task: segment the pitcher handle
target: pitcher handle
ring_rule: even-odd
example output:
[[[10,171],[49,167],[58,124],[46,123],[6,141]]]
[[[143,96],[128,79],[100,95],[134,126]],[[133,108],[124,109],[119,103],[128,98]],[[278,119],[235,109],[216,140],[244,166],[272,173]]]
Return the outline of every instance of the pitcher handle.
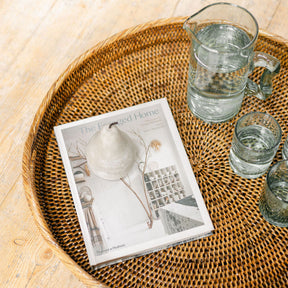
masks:
[[[252,66],[252,71],[256,67],[264,67],[266,68],[263,73],[260,80],[260,85],[257,84],[250,79],[248,79],[246,86],[245,95],[250,96],[255,96],[261,100],[265,100],[271,95],[273,90],[272,83],[272,79],[275,75],[279,73],[280,69],[280,63],[278,59],[266,53],[257,51],[254,54]]]

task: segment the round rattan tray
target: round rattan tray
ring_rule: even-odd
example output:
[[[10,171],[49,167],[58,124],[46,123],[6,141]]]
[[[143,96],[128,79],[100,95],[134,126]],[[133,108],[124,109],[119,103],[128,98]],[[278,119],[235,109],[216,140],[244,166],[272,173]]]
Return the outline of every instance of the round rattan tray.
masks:
[[[252,97],[245,99],[240,113],[228,123],[208,125],[193,116],[186,105],[186,93],[189,47],[189,39],[182,27],[184,18],[174,18],[141,25],[118,34],[99,44],[75,60],[60,77],[49,91],[36,115],[25,146],[23,158],[23,178],[27,198],[37,224],[42,234],[57,255],[80,280],[89,287],[223,287],[285,287],[288,282],[288,229],[272,226],[263,219],[258,209],[258,200],[263,184],[265,176],[252,180],[243,179],[232,173],[228,161],[228,155],[235,122],[240,116],[249,111],[266,111],[277,119],[282,128],[283,134],[282,141],[274,162],[281,158],[280,150],[288,133],[288,88],[287,84],[288,70],[288,57],[287,42],[261,31],[256,49],[276,56],[281,62],[282,67],[279,75],[275,78],[273,95],[265,102]],[[94,271],[89,264],[77,217],[53,129],[57,125],[131,106],[166,96],[171,109],[215,228],[214,235],[184,244],[179,245]],[[251,78],[257,81],[263,71],[255,70]]]

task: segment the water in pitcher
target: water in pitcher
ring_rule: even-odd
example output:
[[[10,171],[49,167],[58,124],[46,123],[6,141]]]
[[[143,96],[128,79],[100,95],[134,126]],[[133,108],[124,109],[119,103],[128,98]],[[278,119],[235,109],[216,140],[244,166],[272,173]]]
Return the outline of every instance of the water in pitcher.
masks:
[[[244,128],[239,132],[238,137],[240,144],[232,141],[232,146],[230,152],[229,161],[232,168],[238,174],[243,177],[248,176],[254,178],[261,176],[268,168],[273,160],[274,154],[273,150],[267,151],[275,146],[276,140],[275,136],[272,131],[266,128],[259,125],[252,125]],[[252,150],[260,152],[255,155],[251,156],[247,150],[248,149],[241,149],[243,146],[248,147]]]
[[[203,45],[199,44],[196,40],[193,46],[192,56],[189,64],[188,91],[188,104],[194,115],[207,122],[218,122],[225,121],[237,114],[240,109],[249,70],[249,56],[241,54],[241,49],[249,44],[251,40],[245,31],[232,25],[224,24],[212,24],[202,29],[197,33],[196,37]]]

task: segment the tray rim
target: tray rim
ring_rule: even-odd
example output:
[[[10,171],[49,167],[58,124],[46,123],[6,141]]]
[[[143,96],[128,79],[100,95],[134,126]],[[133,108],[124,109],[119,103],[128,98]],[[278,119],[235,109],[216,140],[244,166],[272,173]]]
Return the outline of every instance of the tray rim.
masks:
[[[50,230],[43,216],[41,208],[38,201],[34,180],[34,165],[37,151],[33,149],[34,138],[36,137],[39,126],[44,117],[44,113],[51,102],[54,95],[59,89],[68,76],[85,61],[85,59],[89,58],[103,47],[132,35],[153,27],[174,24],[183,24],[184,22],[189,16],[181,16],[179,17],[163,18],[134,26],[117,33],[100,42],[73,60],[52,85],[43,99],[35,114],[34,118],[29,130],[24,146],[22,160],[22,176],[25,195],[34,220],[42,236],[55,254],[66,267],[84,284],[88,287],[110,288],[108,286],[98,281],[73,260],[61,247],[57,242]],[[259,28],[259,36],[272,40],[288,48],[288,41],[282,37]]]

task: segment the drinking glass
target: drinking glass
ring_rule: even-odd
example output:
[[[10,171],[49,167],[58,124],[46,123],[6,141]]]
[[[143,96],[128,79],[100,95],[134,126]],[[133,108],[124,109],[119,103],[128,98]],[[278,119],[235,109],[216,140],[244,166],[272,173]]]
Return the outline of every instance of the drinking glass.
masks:
[[[252,95],[264,100],[272,93],[272,77],[280,71],[280,62],[274,57],[262,52],[253,52],[258,36],[258,25],[256,20],[250,12],[239,6],[228,3],[216,3],[206,7],[190,17],[186,20],[183,27],[187,32],[190,39],[190,50],[187,95],[188,106],[195,116],[205,121],[210,123],[227,121],[236,115],[241,107],[244,95]],[[256,66],[266,67],[263,73],[259,85],[247,78]]]
[[[284,143],[282,150],[282,155],[283,159],[286,159],[284,160],[288,159],[288,137],[287,137]]]
[[[229,162],[232,169],[235,173],[245,178],[256,178],[264,174],[270,165],[276,153],[280,143],[282,135],[281,128],[276,120],[269,114],[262,112],[250,112],[239,119],[235,126],[229,158]]]
[[[278,162],[271,167],[268,172],[262,193],[260,197],[259,204],[259,208],[261,213],[266,220],[270,223],[277,226],[284,227],[288,227],[288,160],[284,160],[279,162]]]

